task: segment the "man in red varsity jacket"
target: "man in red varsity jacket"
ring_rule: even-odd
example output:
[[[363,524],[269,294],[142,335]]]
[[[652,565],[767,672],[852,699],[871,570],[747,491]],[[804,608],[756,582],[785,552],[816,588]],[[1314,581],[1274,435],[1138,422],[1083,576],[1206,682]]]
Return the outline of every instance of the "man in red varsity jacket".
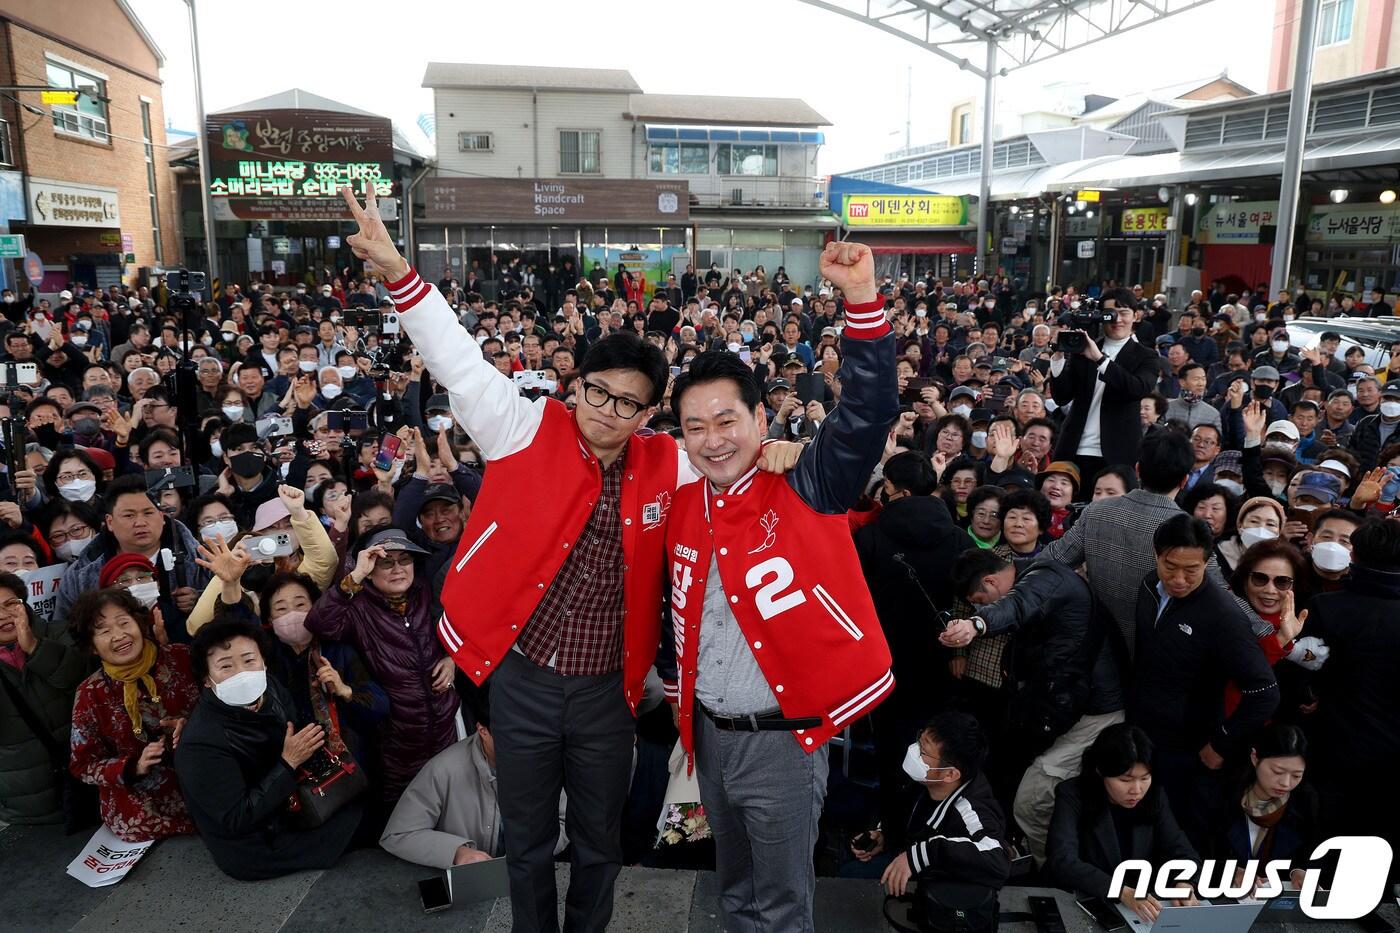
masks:
[[[454,416],[488,461],[484,481],[440,594],[444,611],[437,633],[456,663],[478,686],[494,675],[491,698],[499,796],[515,933],[558,931],[553,859],[560,789],[568,794],[567,832],[572,843],[571,881],[566,900],[566,930],[604,931],[612,913],[613,886],[621,865],[620,821],[631,771],[635,711],[660,641],[665,527],[676,489],[696,476],[670,436],[638,433],[663,396],[669,375],[662,351],[624,333],[595,341],[580,364],[579,405],[573,413],[555,399],[527,400],[483,355],[438,290],[422,280],[398,253],[378,214],[372,189],[362,209],[348,188],[344,197],[361,229],[346,240],[358,258],[371,261],[385,277],[403,328],[425,360],[427,371],[447,389]],[[535,505],[520,494],[545,478],[553,495]],[[790,465],[791,451],[769,450],[777,469]]]
[[[701,795],[716,842],[724,926],[732,933],[811,933],[815,881],[812,858],[827,779],[827,740],[879,704],[893,689],[889,652],[861,571],[846,517],[878,462],[899,406],[893,338],[875,282],[871,252],[864,244],[829,243],[821,256],[821,272],[847,296],[840,400],[787,477],[757,473],[756,464],[767,423],[759,383],[737,356],[724,350],[701,353],[676,381],[671,394],[690,461],[706,480],[678,490],[666,536],[679,685],[668,684],[668,694],[679,703],[678,723],[683,743],[697,769]]]

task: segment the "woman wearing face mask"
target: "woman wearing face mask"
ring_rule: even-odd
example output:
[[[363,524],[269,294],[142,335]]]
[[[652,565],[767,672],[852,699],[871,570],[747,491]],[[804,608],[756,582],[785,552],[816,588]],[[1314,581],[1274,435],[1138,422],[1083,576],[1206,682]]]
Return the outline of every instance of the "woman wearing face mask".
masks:
[[[72,502],[83,503],[94,503],[107,486],[103,472],[91,455],[85,449],[71,448],[59,452],[50,461],[43,478],[46,497],[52,501],[59,498]]]
[[[77,601],[70,615],[70,628],[77,644],[92,651],[102,666],[79,686],[73,709],[72,757],[70,769],[75,776],[98,788],[103,822],[119,838],[132,842],[194,832],[170,759],[199,693],[190,669],[188,649],[183,645],[158,645],[155,629],[156,616],[127,588],[115,586],[88,592]]]
[[[268,658],[270,672],[286,688],[294,705],[296,721],[316,722],[329,731],[331,724],[329,705],[334,702],[342,736],[359,763],[371,763],[375,751],[370,740],[389,711],[389,699],[381,687],[373,681],[359,652],[345,643],[319,640],[304,627],[306,617],[322,593],[306,575],[295,573],[276,573],[259,593],[259,618],[264,629],[274,635],[273,649]]]
[[[1154,785],[1152,773],[1153,745],[1146,733],[1137,726],[1121,723],[1108,726],[1085,752],[1079,776],[1058,784],[1047,850],[1047,869],[1059,884],[1085,896],[1108,898],[1113,873],[1121,861],[1128,859],[1147,860],[1155,870],[1170,859],[1187,859],[1196,864],[1199,858],[1172,814],[1165,792]],[[1164,905],[1150,894],[1138,898],[1125,889],[1119,900],[1147,924],[1155,921]],[[1194,897],[1173,904],[1195,904]]]
[[[191,646],[191,666],[195,681],[203,687],[174,755],[175,768],[191,816],[216,865],[229,876],[242,880],[263,880],[297,871],[330,868],[348,847],[363,814],[356,801],[344,806],[317,829],[295,829],[286,819],[286,803],[297,787],[296,772],[325,745],[326,735],[320,724],[296,720],[294,703],[285,688],[267,676],[268,637],[253,623],[232,617],[204,626]]]
[[[1229,574],[1238,566],[1243,554],[1251,547],[1264,541],[1279,539],[1285,520],[1285,514],[1282,505],[1274,499],[1260,496],[1246,501],[1239,508],[1236,519],[1237,532],[1233,538],[1222,540],[1218,539],[1215,551],[1222,573]]]
[[[0,686],[0,734],[6,736],[4,754],[0,758],[0,820],[14,824],[63,824],[62,788],[54,774],[55,759],[65,754],[69,744],[73,691],[91,669],[86,654],[73,646],[63,622],[45,620],[26,605],[27,584],[14,574],[0,572]],[[45,734],[36,736],[27,719],[33,719]],[[27,708],[28,718],[20,712],[20,704]]]
[[[224,387],[219,394],[219,409],[228,423],[236,423],[240,422],[253,423],[255,419],[253,406],[244,392],[236,386],[229,385]]]
[[[75,562],[94,541],[101,524],[100,514],[89,503],[73,503],[65,500],[47,503],[35,519],[35,525],[44,536],[57,561],[68,563]]]
[[[358,648],[374,677],[389,696],[391,713],[383,740],[384,803],[392,805],[424,763],[455,740],[456,693],[452,689],[456,668],[440,641],[431,608],[435,601],[419,569],[426,551],[411,542],[403,531],[391,527],[374,532],[361,542],[354,570],[321,596],[305,621],[306,629],[319,637],[344,641]]]
[[[232,543],[238,538],[240,531],[229,499],[218,493],[210,493],[199,497],[190,504],[186,512],[185,523],[195,534],[201,542],[208,543],[220,535],[225,542]]]
[[[1305,780],[1309,750],[1306,736],[1298,726],[1276,723],[1265,727],[1251,744],[1248,767],[1229,786],[1220,811],[1225,817],[1217,823],[1214,835],[1203,854],[1210,859],[1234,860],[1239,864],[1234,881],[1242,885],[1247,879],[1243,867],[1249,860],[1257,860],[1261,866],[1271,860],[1291,861],[1290,882],[1300,888],[1310,854],[1330,833],[1320,824],[1318,796]],[[1259,884],[1267,881],[1260,870]]]
[[[291,486],[279,485],[276,498],[258,507],[251,533],[262,540],[280,534],[291,535],[292,554],[267,559],[248,552],[246,538],[235,542],[215,534],[203,535],[196,562],[214,575],[187,619],[187,630],[193,632],[213,619],[221,609],[245,604],[255,613],[259,611],[257,594],[269,578],[277,573],[300,572],[317,584],[331,584],[337,565],[337,553],[318,517],[305,508],[305,493]],[[211,514],[218,514],[216,507],[207,506]]]

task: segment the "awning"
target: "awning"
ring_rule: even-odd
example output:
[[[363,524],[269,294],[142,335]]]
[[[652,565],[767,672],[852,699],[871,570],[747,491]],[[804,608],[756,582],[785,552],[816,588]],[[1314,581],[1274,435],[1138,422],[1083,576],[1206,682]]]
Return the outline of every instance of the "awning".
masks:
[[[962,254],[975,252],[975,245],[952,233],[914,232],[904,233],[866,232],[857,227],[849,231],[848,239],[865,244],[876,254]]]

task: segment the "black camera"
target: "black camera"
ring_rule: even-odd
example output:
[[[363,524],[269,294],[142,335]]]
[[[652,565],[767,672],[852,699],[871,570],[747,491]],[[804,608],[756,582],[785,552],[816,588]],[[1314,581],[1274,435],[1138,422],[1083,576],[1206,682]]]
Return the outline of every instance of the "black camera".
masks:
[[[168,275],[168,283],[170,288],[169,309],[186,314],[198,311],[202,306],[203,294],[207,289],[207,275],[202,272],[193,272],[182,268]]]
[[[1068,311],[1061,315],[1057,322],[1063,330],[1057,335],[1055,346],[1056,351],[1069,355],[1081,352],[1087,344],[1087,338],[1097,339],[1103,325],[1115,322],[1117,315],[1113,309],[1103,309],[1092,299],[1082,299],[1079,308]]]

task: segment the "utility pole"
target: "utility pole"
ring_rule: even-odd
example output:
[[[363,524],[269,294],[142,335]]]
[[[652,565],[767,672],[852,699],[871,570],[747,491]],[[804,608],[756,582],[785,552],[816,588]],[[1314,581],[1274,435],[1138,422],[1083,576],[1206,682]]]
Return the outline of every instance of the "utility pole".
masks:
[[[186,0],[189,10],[189,15],[198,137],[199,143],[199,170],[204,230],[207,258],[207,271],[212,296],[214,282],[220,280],[220,276],[214,229],[213,202],[210,186],[210,167],[209,142],[206,124],[206,116],[202,90],[202,72],[200,60],[198,31],[196,16],[196,0]]]
[[[1318,0],[1302,0],[1292,85],[1290,92],[1287,128],[1280,184],[1279,216],[1272,258],[1270,295],[1275,295],[1287,287],[1299,202],[1302,166],[1309,117],[1316,28],[1319,7]]]

